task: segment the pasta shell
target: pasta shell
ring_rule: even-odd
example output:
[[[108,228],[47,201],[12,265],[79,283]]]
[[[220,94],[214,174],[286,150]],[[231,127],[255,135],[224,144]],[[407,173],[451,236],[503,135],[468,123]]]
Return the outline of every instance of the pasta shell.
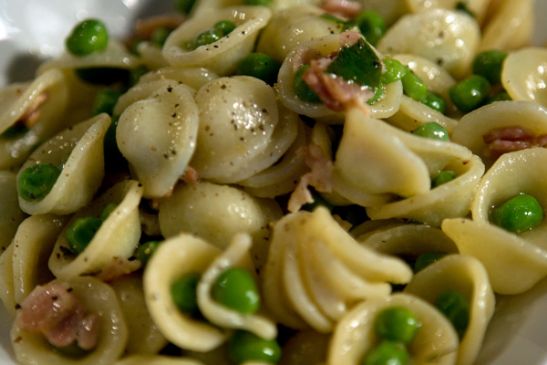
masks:
[[[534,2],[531,0],[522,0],[518,1],[499,1],[499,4],[493,16],[489,19],[484,28],[482,37],[479,48],[482,51],[494,49],[502,49],[506,50],[518,48],[529,44],[533,33],[534,24],[530,21],[534,16]]]
[[[16,304],[14,296],[14,287],[13,264],[13,253],[14,245],[10,245],[3,252],[0,256],[0,299],[7,311],[11,316],[15,316],[15,306]]]
[[[195,90],[199,90],[203,85],[219,77],[215,73],[205,68],[200,67],[198,68],[183,68],[183,69],[172,67],[164,67],[152,72],[150,72],[144,75],[139,79],[139,83],[145,83],[156,80],[173,80],[184,84]]]
[[[455,9],[458,3],[458,0],[405,0],[409,8],[413,12],[423,12],[432,9]],[[469,0],[464,3],[467,7],[480,22],[484,19],[490,0]]]
[[[510,53],[504,62],[501,77],[502,83],[504,87],[513,100],[528,100],[533,101],[547,108],[547,48],[525,48],[520,50]]]
[[[16,184],[16,176],[14,173],[7,171],[0,171],[0,205],[2,208],[2,214],[0,214],[0,253],[4,251],[10,244],[19,224],[25,217],[19,206],[18,202]]]
[[[391,25],[396,22],[398,18],[405,14],[408,10],[407,5],[405,0],[358,0],[358,2],[362,4],[362,8],[368,10],[372,10],[378,12],[382,17],[385,21],[387,25]]]
[[[129,356],[115,363],[115,365],[204,365],[200,362],[189,358],[173,357],[162,356],[142,355],[132,355],[134,356]]]

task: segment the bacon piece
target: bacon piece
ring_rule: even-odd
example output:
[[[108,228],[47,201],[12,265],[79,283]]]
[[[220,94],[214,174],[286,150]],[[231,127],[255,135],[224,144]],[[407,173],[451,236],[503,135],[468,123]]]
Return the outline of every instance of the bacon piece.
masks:
[[[188,184],[195,185],[199,180],[199,173],[195,169],[190,166],[187,166],[186,170],[185,168],[184,174],[181,178],[181,180]]]
[[[300,179],[288,202],[288,210],[291,212],[297,212],[304,204],[313,202],[313,198],[307,186],[312,186],[319,192],[332,192],[332,171],[333,165],[332,161],[325,156],[321,148],[315,144],[311,144],[302,150],[304,154],[306,165],[310,168],[310,172],[303,175]]]
[[[522,150],[533,147],[547,147],[547,134],[536,136],[522,128],[517,126],[512,126],[493,129],[483,136],[483,140],[487,145],[488,153],[489,157],[496,159],[505,153]]]
[[[72,292],[67,284],[56,282],[52,282],[43,286],[37,286],[22,303],[16,320],[19,326],[24,330],[42,334],[52,346],[65,347],[75,343],[83,350],[91,350],[97,345],[99,332],[99,318],[97,314],[87,312],[84,306]]]
[[[324,0],[322,4],[321,3],[321,8],[329,13],[330,13],[342,16],[346,18],[353,18],[357,16],[363,8],[360,3],[356,1],[346,0]]]
[[[47,101],[48,97],[47,93],[43,92],[36,97],[28,108],[25,112],[15,123],[20,123],[24,124],[27,128],[31,128],[37,121],[40,115],[40,107]]]
[[[185,19],[185,17],[181,15],[159,15],[138,20],[135,26],[134,37],[141,39],[150,39],[151,35],[156,29],[164,27],[164,28],[173,29],[177,28]]]

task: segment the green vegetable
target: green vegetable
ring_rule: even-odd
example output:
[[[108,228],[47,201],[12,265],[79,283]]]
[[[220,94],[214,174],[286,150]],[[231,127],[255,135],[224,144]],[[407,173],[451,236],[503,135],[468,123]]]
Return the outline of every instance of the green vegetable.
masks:
[[[543,208],[537,199],[531,195],[523,193],[519,193],[493,209],[491,216],[493,223],[510,232],[519,233],[531,230],[541,224],[544,218],[544,213]]]
[[[172,31],[174,29],[172,29],[165,27],[160,27],[155,29],[151,35],[150,41],[155,45],[161,48],[165,43],[166,40]]]
[[[176,0],[175,3],[176,9],[180,12],[184,14],[189,14],[193,8],[195,4],[196,0]]]
[[[122,92],[114,89],[106,89],[97,93],[93,106],[93,115],[97,115],[102,113],[106,113],[112,115],[115,106],[119,98],[122,94]]]
[[[411,132],[415,135],[427,138],[439,140],[444,141],[449,141],[449,136],[448,131],[442,126],[436,122],[428,122],[423,124]]]
[[[73,29],[71,33],[67,38],[65,42],[66,47],[69,52],[76,56],[83,56],[98,52],[104,51],[108,45],[109,37],[107,29],[105,25],[102,21],[95,19],[87,19],[77,24]]]
[[[422,101],[424,104],[433,109],[443,114],[446,112],[446,103],[444,99],[439,94],[432,92],[428,91],[426,98]]]
[[[260,299],[259,292],[254,279],[250,272],[241,268],[229,268],[219,275],[212,287],[211,293],[214,300],[229,308],[244,314],[251,314],[256,312],[260,306]]]
[[[367,104],[372,105],[376,104],[378,101],[382,100],[385,94],[385,87],[381,82],[380,84],[375,90],[373,97],[368,100],[367,103]]]
[[[194,316],[200,313],[197,301],[197,296],[196,292],[200,277],[200,273],[188,273],[171,284],[171,295],[174,303],[181,312]]]
[[[243,1],[244,5],[252,5],[269,6],[272,2],[272,0],[245,0]]]
[[[365,37],[370,44],[376,45],[380,39],[384,36],[387,28],[384,20],[379,13],[371,10],[367,10],[362,12],[355,18],[355,22],[357,25],[360,31]]]
[[[427,86],[423,82],[413,71],[409,70],[402,78],[403,90],[405,95],[419,102],[424,102],[427,97],[429,92]]]
[[[435,305],[450,321],[461,339],[463,336],[467,328],[469,320],[469,307],[468,300],[460,293],[456,291],[448,291],[439,295],[435,301]]]
[[[236,74],[252,76],[262,80],[271,85],[276,81],[279,69],[281,65],[278,61],[267,55],[262,53],[250,53],[239,63]]]
[[[65,233],[70,248],[73,253],[79,254],[85,250],[85,249],[92,240],[96,233],[99,229],[103,222],[101,219],[94,217],[82,217],[74,221],[67,229]]]
[[[308,65],[301,65],[296,72],[294,76],[293,86],[296,96],[301,100],[305,102],[312,103],[320,103],[321,101],[317,94],[311,89],[303,79],[304,75],[310,66]]]
[[[465,113],[469,112],[483,105],[487,99],[491,89],[490,84],[486,78],[478,75],[473,75],[450,88],[449,93],[453,102],[459,110]]]
[[[55,165],[49,164],[39,163],[26,168],[19,174],[17,187],[19,196],[27,201],[41,200],[43,198],[50,192],[62,170]]]
[[[496,84],[500,83],[500,81],[503,63],[507,56],[506,52],[499,50],[492,50],[479,53],[475,58],[473,64],[473,73],[482,76],[488,80],[492,84]]]
[[[18,138],[26,134],[29,130],[29,128],[23,123],[17,122],[11,126],[4,131],[0,136],[0,137],[8,139],[13,139]]]
[[[444,184],[450,181],[451,181],[457,176],[455,171],[451,170],[443,170],[432,179],[432,185],[431,183],[432,188],[434,188]]]
[[[364,365],[405,365],[409,363],[409,356],[408,352],[404,346],[400,343],[388,341],[384,341],[374,348],[366,355],[361,364]]]
[[[420,329],[422,325],[413,312],[406,308],[394,306],[385,309],[378,313],[375,322],[375,331],[378,336],[383,339],[407,344],[411,343],[419,329]]]
[[[110,85],[118,83],[126,83],[129,79],[129,71],[125,69],[106,67],[99,67],[95,68],[81,68],[75,70],[76,75],[83,81],[90,84],[97,85]]]
[[[103,221],[105,221],[110,215],[117,207],[117,204],[113,203],[109,203],[109,204],[105,206],[101,213],[99,218]]]
[[[139,245],[135,253],[135,257],[141,262],[143,266],[146,265],[149,260],[159,246],[161,242],[159,241],[149,241]]]
[[[512,100],[512,99],[509,94],[505,91],[502,91],[488,98],[487,103],[491,103],[499,101],[507,101]]]
[[[197,36],[195,40],[188,42],[185,47],[190,50],[192,50],[205,45],[213,43],[232,32],[237,26],[234,22],[227,20],[221,20],[214,24],[212,28],[201,33]]]
[[[414,265],[414,272],[417,273],[431,264],[437,261],[446,255],[445,253],[437,252],[430,252],[419,255],[417,258]]]
[[[252,361],[277,364],[281,357],[281,348],[275,340],[265,340],[249,332],[243,331],[236,331],[230,339],[228,343],[228,357],[236,364],[240,364]]]
[[[227,35],[233,31],[237,26],[234,22],[227,20],[221,20],[214,24],[213,29],[217,31],[221,34],[221,37]]]
[[[386,58],[382,61],[384,62],[385,72],[381,75],[381,80],[383,84],[389,84],[396,81],[401,80],[407,73],[411,72],[408,67],[404,65],[396,59],[390,58]]]

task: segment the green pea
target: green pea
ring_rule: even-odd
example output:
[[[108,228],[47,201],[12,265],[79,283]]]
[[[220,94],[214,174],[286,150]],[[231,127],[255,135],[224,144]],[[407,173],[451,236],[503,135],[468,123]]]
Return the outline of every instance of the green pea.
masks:
[[[172,29],[165,27],[160,27],[156,29],[155,29],[151,35],[150,41],[155,45],[161,48],[165,43],[166,40],[171,33]]]
[[[375,88],[373,97],[368,100],[367,103],[369,105],[373,105],[377,103],[378,101],[382,100],[385,95],[385,86],[381,83]]]
[[[439,94],[432,92],[429,91],[426,97],[423,101],[424,104],[433,109],[443,114],[446,112],[446,101]]]
[[[122,94],[122,92],[114,89],[106,89],[97,93],[94,101],[93,108],[93,115],[97,115],[102,113],[106,113],[112,115],[115,106],[119,98]]]
[[[446,255],[445,253],[437,252],[428,252],[418,256],[415,262],[414,267],[414,272],[417,273],[431,264],[437,261]]]
[[[61,169],[54,165],[50,164],[39,163],[28,167],[19,174],[17,188],[18,186],[18,193],[20,197],[27,201],[39,200],[45,197],[51,190],[61,172]]]
[[[303,79],[304,75],[310,66],[308,65],[301,65],[296,72],[294,76],[293,86],[296,96],[301,100],[305,102],[312,103],[320,103],[321,101],[317,94],[313,91]]]
[[[234,22],[227,20],[221,20],[214,24],[213,29],[216,31],[220,32],[221,36],[221,37],[230,34],[237,26]]]
[[[252,5],[269,6],[272,2],[272,0],[245,0],[242,2],[246,5]]]
[[[397,306],[384,309],[377,315],[375,322],[375,333],[381,338],[386,340],[397,341],[402,343],[409,344],[414,338],[416,334],[421,327],[421,323],[412,311],[404,307],[395,307]]]
[[[492,84],[496,84],[500,83],[500,81],[503,63],[507,56],[506,52],[499,50],[490,50],[479,53],[475,58],[473,64],[473,73],[482,76],[488,80]]]
[[[81,68],[75,70],[76,75],[83,81],[90,84],[95,85],[110,85],[118,83],[127,83],[129,76],[129,71],[125,69],[106,67],[98,67],[94,68]]]
[[[254,279],[250,272],[241,268],[229,268],[219,275],[212,287],[212,296],[214,300],[229,308],[244,314],[249,314],[254,313],[260,308],[260,299],[259,292]]]
[[[105,25],[102,21],[95,19],[87,19],[77,24],[73,29],[71,33],[66,40],[65,43],[67,50],[74,55],[79,56],[83,56],[98,52],[104,51],[108,45],[109,37],[107,29]]]
[[[409,70],[409,72],[404,75],[401,80],[403,85],[404,94],[416,101],[423,102],[426,98],[429,92],[427,86],[423,82],[413,71]]]
[[[70,250],[76,254],[79,254],[85,250],[85,249],[92,240],[96,233],[99,229],[103,222],[101,219],[94,217],[82,217],[74,221],[67,229],[65,233],[66,238],[69,244]]]
[[[401,62],[395,59],[391,58],[387,58],[383,60],[385,71],[382,75],[381,80],[383,84],[389,84],[396,81],[401,80],[406,74],[410,72],[409,68],[401,63]]]
[[[278,343],[274,340],[265,340],[249,332],[243,331],[236,331],[230,339],[228,343],[228,357],[236,364],[240,364],[252,361],[277,364],[281,357],[281,349]]]
[[[371,10],[361,12],[355,19],[355,21],[360,31],[365,37],[369,43],[375,46],[385,33],[387,28],[384,20],[379,13]]]
[[[453,180],[457,175],[455,171],[451,170],[444,170],[440,172],[432,179],[431,187],[434,188]]]
[[[251,53],[244,58],[239,64],[237,70],[237,74],[252,76],[262,80],[269,84],[273,84],[277,79],[278,72],[281,65],[278,61],[267,55],[262,53]]]
[[[113,203],[108,203],[103,209],[99,217],[102,221],[105,221],[110,215],[117,207],[117,204]]]
[[[444,141],[449,141],[449,136],[448,131],[442,126],[436,122],[428,122],[423,124],[411,132],[415,135],[422,137],[439,140]]]
[[[388,341],[382,341],[379,345],[375,347],[366,355],[361,364],[364,365],[405,365],[409,363],[409,359],[410,357],[407,350],[401,343]]]
[[[181,312],[191,315],[196,315],[199,313],[199,309],[197,301],[197,296],[196,292],[200,277],[200,273],[189,273],[175,281],[171,286],[171,295],[174,303]]]
[[[159,241],[150,241],[143,243],[138,246],[135,253],[135,257],[141,262],[143,266],[146,265],[149,260],[159,246],[161,242]]]
[[[453,102],[459,110],[465,113],[469,112],[483,105],[487,99],[491,88],[487,79],[478,75],[473,75],[450,88],[449,94]]]
[[[213,43],[220,39],[223,35],[213,30],[209,30],[199,34],[196,38],[194,44],[194,49],[199,47]]]
[[[519,233],[531,230],[541,224],[544,218],[544,213],[543,208],[537,199],[531,195],[523,193],[519,193],[493,209],[491,216],[493,223],[510,232]]]
[[[15,124],[5,130],[0,136],[0,137],[8,139],[12,139],[19,138],[26,134],[29,130],[29,128],[23,123],[16,122]]]
[[[175,5],[177,10],[182,13],[185,14],[189,14],[193,8],[195,4],[196,0],[176,0]]]
[[[469,306],[468,301],[462,293],[455,291],[446,291],[438,296],[435,302],[435,306],[447,317],[454,327],[460,338],[462,338],[467,328],[469,321]]]
[[[489,97],[487,101],[488,105],[490,103],[501,101],[508,101],[512,100],[512,99],[509,94],[505,91],[503,91]]]

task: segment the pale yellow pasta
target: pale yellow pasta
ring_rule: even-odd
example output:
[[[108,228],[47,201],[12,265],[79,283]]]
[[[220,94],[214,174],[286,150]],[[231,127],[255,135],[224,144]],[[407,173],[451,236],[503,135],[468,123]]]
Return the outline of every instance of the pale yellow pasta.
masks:
[[[529,20],[534,17],[534,0],[520,0],[518,1],[498,1],[499,4],[494,13],[485,25],[479,48],[482,51],[494,49],[498,49],[509,50],[528,45],[533,33],[533,22]]]
[[[399,109],[395,114],[387,119],[389,123],[401,129],[409,132],[426,123],[434,121],[446,129],[450,134],[458,124],[458,121],[446,116],[438,111],[424,104],[404,95],[401,97]]]
[[[455,9],[456,7],[461,1],[455,0],[406,0],[407,5],[412,12],[421,12],[426,11],[432,9]],[[487,10],[491,0],[467,0],[463,3],[480,22],[484,19]]]
[[[116,362],[115,365],[204,365],[200,362],[189,358],[173,357],[162,356],[142,355],[133,355]]]
[[[16,304],[14,296],[14,288],[13,265],[13,252],[14,246],[10,245],[4,250],[0,256],[0,299],[9,315],[14,316],[15,312],[15,306]]]
[[[119,116],[131,105],[141,100],[157,98],[160,91],[165,91],[169,88],[174,88],[179,85],[179,81],[168,77],[154,77],[149,75],[155,75],[158,73],[148,73],[147,75],[143,76],[139,83],[131,88],[119,98],[114,108],[113,115]]]
[[[390,307],[404,307],[411,311],[422,324],[415,337],[408,347],[411,364],[430,364],[449,365],[456,364],[455,358],[458,347],[458,338],[449,321],[431,305],[417,297],[407,294],[396,294],[383,298],[378,298],[363,302],[357,305],[337,324],[329,346],[327,365],[355,365],[362,364],[365,356],[374,346],[378,341],[375,335],[374,321],[379,312]]]
[[[0,204],[2,211],[0,215],[0,253],[2,253],[10,244],[20,222],[26,217],[20,208],[18,202],[16,184],[16,176],[14,173],[7,171],[0,171]]]
[[[468,300],[469,308],[469,321],[460,341],[455,364],[460,365],[469,365],[474,363],[480,349],[487,326],[494,312],[495,306],[495,299],[486,270],[479,260],[469,256],[459,255],[449,255],[433,263],[416,274],[403,292],[418,296],[433,304],[441,294],[450,291],[455,291],[461,294]]]
[[[138,45],[137,50],[143,65],[149,69],[153,70],[168,66],[168,63],[164,57],[161,48],[150,42],[144,41]]]
[[[54,350],[40,334],[35,334],[21,329],[16,323],[11,330],[11,341],[18,363],[22,365],[50,364],[67,365],[77,364],[86,365],[110,365],[123,354],[128,335],[125,321],[114,291],[106,284],[91,277],[72,278],[65,282],[72,288],[72,292],[82,303],[89,312],[99,315],[99,334],[97,346],[82,357],[73,357]]]
[[[215,73],[203,67],[188,68],[164,67],[144,75],[139,79],[139,83],[145,83],[156,80],[173,80],[184,84],[195,90],[199,90],[202,86],[219,77]]]
[[[501,76],[501,80],[504,87],[513,100],[527,100],[532,101],[547,108],[547,48],[525,48],[510,53],[504,62]]]
[[[89,203],[100,186],[104,173],[104,138],[111,122],[110,116],[101,114],[86,121],[65,130],[43,144],[33,152],[18,174],[18,178],[24,170],[37,164],[52,164],[62,168],[61,172],[48,194],[39,200],[27,200],[19,193],[19,204],[22,210],[29,214],[65,214],[72,213]]]
[[[379,13],[384,19],[387,25],[391,25],[400,17],[405,14],[408,10],[406,0],[358,0],[358,2],[362,4],[362,8],[365,10],[373,10]]]

